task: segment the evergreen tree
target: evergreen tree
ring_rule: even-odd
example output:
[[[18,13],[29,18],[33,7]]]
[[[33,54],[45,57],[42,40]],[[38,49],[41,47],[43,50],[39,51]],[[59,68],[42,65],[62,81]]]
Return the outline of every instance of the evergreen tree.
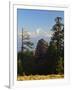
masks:
[[[55,72],[60,73],[60,72],[63,73],[63,69],[64,65],[63,66],[64,62],[64,24],[60,21],[62,21],[62,18],[61,17],[57,17],[56,16],[55,21],[56,22],[52,29],[54,32],[52,39],[51,37],[50,47],[54,47],[56,51],[55,52],[56,57],[54,58],[55,60]],[[61,65],[60,66],[60,64],[61,64]]]
[[[22,53],[24,51],[30,51],[28,50],[32,49],[33,44],[30,40],[30,37],[29,32],[25,31],[27,30],[24,31],[22,27],[22,45],[21,49]]]
[[[29,60],[32,56],[32,51],[31,51],[33,44],[30,40],[30,38],[29,31],[28,33],[25,29],[25,32],[23,28],[22,29],[22,43],[21,50],[22,51],[18,52],[18,73],[22,75],[25,70],[26,65],[25,65],[28,61],[29,63]]]

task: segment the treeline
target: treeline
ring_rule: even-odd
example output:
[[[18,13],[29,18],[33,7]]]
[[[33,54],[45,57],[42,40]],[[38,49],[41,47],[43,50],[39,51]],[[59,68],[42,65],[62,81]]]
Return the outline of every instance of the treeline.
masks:
[[[17,57],[17,74],[19,75],[23,75],[23,74],[27,75],[34,74],[32,75],[39,74],[41,75],[42,73],[43,75],[50,74],[64,74],[64,27],[63,23],[61,23],[62,18],[60,17],[56,17],[55,20],[55,24],[52,28],[53,32],[54,32],[50,42],[48,45],[48,41],[47,43],[43,38],[39,40],[38,41],[35,51],[32,51],[28,49],[24,51],[23,50],[23,46],[22,44],[22,48],[21,52],[18,52]],[[32,42],[30,45],[30,42],[25,43],[27,42],[24,43],[28,46],[33,45]]]

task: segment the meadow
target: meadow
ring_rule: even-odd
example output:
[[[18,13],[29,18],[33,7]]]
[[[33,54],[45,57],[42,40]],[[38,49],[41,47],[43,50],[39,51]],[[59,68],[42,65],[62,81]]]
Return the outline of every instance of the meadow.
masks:
[[[58,74],[58,75],[53,74],[51,75],[27,75],[29,76],[25,75],[21,76],[17,76],[17,80],[19,81],[28,80],[46,80],[49,79],[47,80],[52,79],[63,79],[64,77],[64,75],[62,75]]]

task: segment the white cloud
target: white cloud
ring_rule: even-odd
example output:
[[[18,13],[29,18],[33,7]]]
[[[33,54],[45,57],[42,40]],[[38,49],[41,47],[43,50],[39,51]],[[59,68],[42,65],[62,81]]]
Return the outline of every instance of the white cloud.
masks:
[[[36,31],[37,34],[40,34],[41,30],[39,27]]]
[[[53,31],[47,30],[49,31],[46,31],[41,28],[37,28],[36,30],[32,32],[26,31],[22,34],[25,35],[27,34],[32,38],[39,36],[48,37],[48,38],[52,37]],[[22,33],[21,32],[18,32],[18,35],[21,39]]]

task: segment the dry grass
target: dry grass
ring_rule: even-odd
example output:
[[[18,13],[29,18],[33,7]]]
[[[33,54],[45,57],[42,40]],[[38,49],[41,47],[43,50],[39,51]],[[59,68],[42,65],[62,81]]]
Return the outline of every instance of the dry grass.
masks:
[[[21,76],[17,76],[17,80],[19,81],[28,80],[39,80],[52,79],[59,79],[64,78],[64,75],[57,75],[51,74],[53,75],[33,75],[25,76],[27,75]]]

